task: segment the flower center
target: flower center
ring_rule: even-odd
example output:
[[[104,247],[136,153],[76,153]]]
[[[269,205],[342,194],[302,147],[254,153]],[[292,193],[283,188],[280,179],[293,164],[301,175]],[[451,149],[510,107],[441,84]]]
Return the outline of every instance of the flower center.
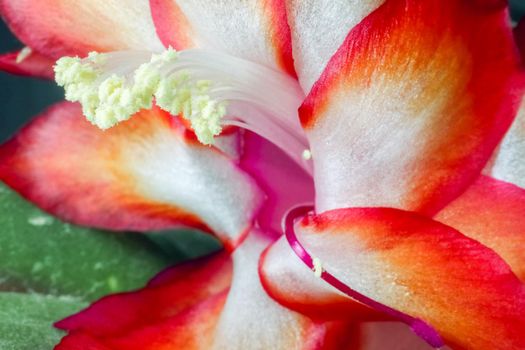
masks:
[[[258,134],[272,142],[282,149],[307,171],[311,173],[311,163],[308,157],[304,157],[308,144],[297,115],[297,109],[305,97],[297,81],[283,73],[249,61],[218,52],[196,49],[187,50],[178,52],[170,48],[159,54],[143,51],[122,51],[106,53],[90,53],[86,58],[64,57],[58,60],[55,69],[57,83],[64,87],[66,100],[82,103],[84,114],[88,120],[102,129],[110,128],[121,121],[126,120],[141,109],[151,109],[153,101],[161,108],[174,115],[179,115],[189,121],[199,141],[204,144],[212,144],[215,136],[221,133],[223,126],[231,125],[245,128]]]

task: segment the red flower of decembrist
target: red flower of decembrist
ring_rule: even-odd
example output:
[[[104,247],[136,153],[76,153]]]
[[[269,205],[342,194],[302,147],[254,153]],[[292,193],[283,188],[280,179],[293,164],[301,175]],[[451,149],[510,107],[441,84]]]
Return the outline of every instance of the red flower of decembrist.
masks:
[[[5,70],[28,75],[53,76],[65,90],[66,101],[53,106],[0,147],[0,179],[45,210],[68,222],[118,231],[143,231],[182,227],[198,228],[218,237],[225,247],[222,252],[166,270],[139,291],[109,296],[55,325],[68,332],[56,350],[287,349],[525,349],[525,111],[518,113],[523,90],[522,69],[505,2],[493,0],[223,0],[217,1],[195,0],[0,0],[0,12],[11,29],[28,46],[21,53],[2,56],[0,66]]]

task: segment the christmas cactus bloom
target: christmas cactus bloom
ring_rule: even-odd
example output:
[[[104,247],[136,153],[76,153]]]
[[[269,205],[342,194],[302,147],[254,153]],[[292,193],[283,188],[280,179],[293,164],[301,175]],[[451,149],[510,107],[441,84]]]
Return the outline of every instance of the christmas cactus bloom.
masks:
[[[46,211],[68,222],[117,231],[148,231],[188,226],[215,235],[225,246],[221,252],[170,268],[152,279],[142,290],[107,296],[82,311],[55,324],[68,333],[55,348],[61,350],[280,349],[525,349],[525,105],[519,109],[523,91],[522,66],[504,0],[357,0],[350,1],[248,0],[97,0],[86,2],[66,0],[0,0],[0,13],[27,49],[0,57],[0,68],[12,73],[50,77],[52,64],[57,84],[64,87],[66,100],[45,111],[0,148],[0,179]]]

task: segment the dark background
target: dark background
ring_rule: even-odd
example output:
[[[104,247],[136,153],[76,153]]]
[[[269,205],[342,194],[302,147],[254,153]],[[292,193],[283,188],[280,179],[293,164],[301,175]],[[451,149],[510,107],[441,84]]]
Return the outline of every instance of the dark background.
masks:
[[[0,143],[8,137],[18,128],[33,116],[40,112],[54,102],[61,100],[63,96],[63,90],[54,84],[54,82],[35,79],[18,77],[0,72]],[[16,50],[23,46],[9,31],[5,24],[0,19],[0,53]],[[511,0],[512,17],[516,21],[525,14],[525,0]]]

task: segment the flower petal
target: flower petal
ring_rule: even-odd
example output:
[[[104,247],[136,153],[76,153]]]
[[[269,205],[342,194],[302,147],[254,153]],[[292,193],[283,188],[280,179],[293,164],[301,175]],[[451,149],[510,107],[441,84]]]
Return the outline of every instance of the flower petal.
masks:
[[[184,49],[195,47],[220,50],[232,55],[257,62],[261,64],[283,70],[291,75],[295,75],[291,50],[291,40],[289,27],[287,21],[285,4],[279,0],[265,0],[251,1],[231,0],[218,2],[203,0],[150,0],[152,13],[159,36],[166,46],[170,45],[177,49]]]
[[[47,57],[38,53],[30,51],[23,51],[28,50],[27,48],[16,52],[13,52],[0,55],[0,71],[4,71],[13,74],[25,76],[42,77],[40,78],[52,79],[54,76],[53,67],[54,61]]]
[[[253,180],[236,166],[231,159],[215,148],[204,146],[173,125],[176,119],[157,108],[140,112],[132,118],[107,131],[103,131],[91,125],[83,118],[80,106],[73,104],[61,103],[50,109],[24,129],[8,143],[0,147],[0,179],[42,208],[64,219],[78,224],[118,230],[155,230],[184,225],[214,232],[227,244],[235,245],[249,229],[263,197]]]
[[[145,288],[136,292],[122,293],[106,297],[95,303],[85,310],[56,323],[56,327],[66,331],[85,332],[98,337],[116,336],[126,332],[168,319],[214,296],[228,290],[231,282],[232,272],[231,260],[225,252],[182,264],[169,269],[162,273]],[[158,283],[161,278],[163,283]]]
[[[436,220],[455,228],[467,236],[478,241],[497,252],[510,266],[515,274],[523,281],[525,281],[525,190],[509,183],[482,176],[463,194],[438,213]]]
[[[433,214],[465,189],[478,174],[514,117],[518,102],[515,91],[520,90],[518,57],[514,47],[505,8],[489,9],[472,1],[408,0],[390,0],[366,18],[350,32],[344,43],[333,57],[300,109],[300,117],[309,137],[314,162],[318,212],[341,207],[358,206],[386,206]]]
[[[401,323],[389,322],[367,322],[359,324],[358,329],[358,344],[355,344],[355,348],[361,350],[382,350],[386,349],[393,350],[430,350],[434,349],[431,347],[420,338],[415,335],[407,326]],[[446,347],[440,349],[444,350]]]
[[[385,305],[427,322],[436,328],[451,346],[473,349],[516,349],[525,347],[525,287],[513,273],[503,260],[490,249],[447,226],[422,216],[396,209],[380,208],[351,208],[329,211],[319,215],[307,215],[295,227],[299,239],[311,254],[321,260],[324,269],[332,274],[359,293]],[[279,289],[280,276],[287,274],[283,272],[279,275],[267,275],[266,280],[271,282],[274,289]],[[313,272],[308,280],[303,280],[305,291],[316,286],[310,281],[315,278]]]
[[[135,49],[162,50],[163,46],[157,37],[151,16],[148,0],[94,0],[86,1],[64,0],[0,0],[0,13],[16,36],[27,45],[48,56],[56,58],[66,55],[85,55],[91,51],[110,51],[126,49]]]
[[[386,0],[357,0],[343,1],[321,0],[312,1],[296,0],[286,0],[286,4],[291,32],[295,68],[304,91],[308,92],[325,68],[328,61],[343,42],[349,31],[363,19],[382,4]]]
[[[184,349],[192,350],[201,349],[210,349],[210,335],[216,324],[225,300],[226,292],[210,297],[188,308],[176,315],[164,321],[153,324],[112,337],[98,338],[88,332],[74,332],[64,337],[54,350],[161,350]]]
[[[188,285],[184,285],[188,270],[171,276],[171,281],[164,278],[161,285],[151,284],[141,291],[114,296],[102,300],[83,313],[72,317],[84,322],[80,327],[78,322],[74,327],[66,327],[72,331],[56,349],[62,350],[97,349],[127,350],[210,349],[265,349],[287,350],[292,349],[343,349],[351,341],[342,322],[317,323],[298,314],[281,307],[265,294],[258,279],[257,266],[259,254],[268,244],[268,239],[254,231],[233,254],[233,280],[229,292],[219,292],[222,283],[217,284],[212,275],[214,268],[208,268],[203,265],[196,271],[200,275]],[[124,310],[130,306],[134,321],[124,328],[112,329],[111,334],[104,330],[104,325],[111,325],[114,320],[121,325],[119,310]],[[190,294],[194,289],[198,291],[214,289],[206,298],[196,299],[183,294]],[[129,318],[130,311],[123,311],[123,318]],[[198,302],[187,304],[188,298]],[[148,307],[152,309],[152,315],[147,314]],[[179,304],[182,297],[183,308]],[[58,324],[66,323],[71,321],[66,320]],[[184,291],[177,291],[179,286]],[[136,309],[141,311],[135,315]]]
[[[484,173],[498,179],[515,184],[525,189],[525,164],[523,160],[525,157],[525,97],[521,102],[517,115],[511,127],[496,150],[491,160],[484,170]],[[522,19],[518,25],[514,30],[514,36],[521,54],[522,61],[525,62],[525,20]]]
[[[222,253],[183,264],[167,270],[156,277],[144,289],[134,292],[118,294],[104,298],[83,311],[57,323],[57,327],[71,332],[55,349],[59,350],[121,350],[136,350],[207,349],[211,336],[223,308],[231,281],[232,273],[231,257],[227,254]]]
[[[282,237],[263,253],[259,267],[261,282],[267,293],[282,305],[313,318],[329,320],[338,319],[346,319],[350,321],[373,320],[384,318],[381,314],[366,306],[348,297],[319,278],[314,277],[311,270],[301,261],[290,247],[285,237]]]
[[[217,326],[214,342],[214,348],[232,350],[255,349],[316,349],[323,345],[325,338],[330,338],[331,331],[340,331],[337,324],[323,323],[317,323],[297,313],[291,311],[279,305],[268,296],[263,289],[257,272],[259,256],[269,243],[268,239],[256,232],[252,232],[244,244],[233,253],[234,265],[234,277],[228,297]],[[340,347],[326,345],[321,349],[340,349]],[[341,332],[339,341],[343,343],[348,340]]]
[[[498,179],[515,184],[523,188],[525,188],[525,103],[525,98],[523,100],[518,113],[511,127],[501,142],[490,162],[484,170],[484,173]]]
[[[109,348],[102,344],[92,337],[86,334],[80,333],[74,333],[63,338],[59,344],[53,350],[114,350]]]

